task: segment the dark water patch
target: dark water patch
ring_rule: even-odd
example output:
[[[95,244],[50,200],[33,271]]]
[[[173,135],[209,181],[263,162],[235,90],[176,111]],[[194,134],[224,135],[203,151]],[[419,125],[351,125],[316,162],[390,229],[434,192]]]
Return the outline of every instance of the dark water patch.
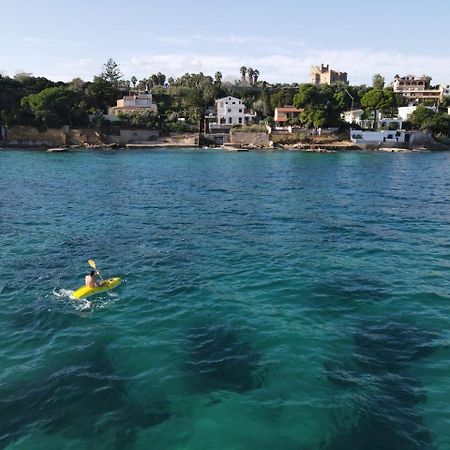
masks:
[[[336,386],[346,389],[358,389],[360,401],[355,406],[355,416],[359,417],[354,425],[334,436],[324,448],[328,450],[360,449],[365,450],[383,450],[388,449],[397,450],[434,449],[431,433],[425,425],[423,420],[416,410],[416,405],[426,401],[426,395],[420,381],[409,374],[410,364],[430,355],[436,347],[433,343],[437,341],[438,334],[417,327],[411,324],[400,323],[396,321],[380,322],[362,323],[361,331],[354,336],[355,351],[349,361],[341,364],[327,363],[324,367],[327,379]]]
[[[244,392],[261,387],[261,381],[258,376],[259,368],[260,354],[253,350],[250,344],[242,340],[237,333],[225,326],[219,325],[206,325],[206,326],[191,329],[186,339],[189,344],[187,366],[190,375],[191,382],[197,391],[206,392],[220,390],[228,390],[238,392]]]
[[[31,333],[39,331],[65,329],[69,327],[77,325],[81,319],[80,314],[72,309],[64,311],[49,308],[48,300],[45,299],[36,301],[29,305],[25,306],[19,306],[16,308],[11,308],[10,314],[8,314],[9,323],[13,330],[19,331],[25,333]]]
[[[149,407],[145,408],[131,401],[126,392],[125,380],[116,374],[103,349],[93,352],[86,352],[90,356],[81,361],[77,354],[74,362],[63,366],[40,379],[22,384],[4,385],[0,388],[0,448],[4,448],[31,430],[39,429],[52,434],[62,434],[70,437],[88,439],[95,438],[106,433],[111,429],[115,430],[115,448],[131,449],[137,429],[155,426],[170,418],[172,414],[167,403],[157,400]]]
[[[436,348],[433,344],[439,337],[438,333],[422,329],[410,324],[399,323],[395,321],[391,322],[387,320],[385,322],[369,323],[363,323],[360,333],[357,333],[354,337],[356,348],[354,358],[361,367],[365,367],[370,371],[375,373],[382,372],[395,372],[400,370],[409,363],[430,355],[434,352]]]
[[[335,301],[349,303],[357,301],[379,301],[387,299],[389,296],[386,286],[378,280],[367,278],[357,274],[350,274],[346,276],[329,277],[319,282],[315,286],[315,293],[320,296],[324,297],[333,302]]]

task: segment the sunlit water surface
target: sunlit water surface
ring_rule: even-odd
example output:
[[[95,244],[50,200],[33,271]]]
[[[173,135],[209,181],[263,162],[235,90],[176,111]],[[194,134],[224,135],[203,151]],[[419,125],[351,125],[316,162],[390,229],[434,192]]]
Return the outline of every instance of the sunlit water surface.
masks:
[[[0,151],[0,449],[210,449],[405,450],[450,448],[450,281],[450,153],[399,154],[371,153],[308,154],[293,152],[232,152],[185,150],[52,153]],[[87,258],[94,258],[106,276],[121,276],[124,281],[116,290],[81,301],[72,300],[69,293],[81,284],[88,268]]]

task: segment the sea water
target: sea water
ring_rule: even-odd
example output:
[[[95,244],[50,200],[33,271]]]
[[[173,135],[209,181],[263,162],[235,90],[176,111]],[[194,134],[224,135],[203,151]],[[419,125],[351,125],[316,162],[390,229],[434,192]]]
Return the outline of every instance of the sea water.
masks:
[[[262,449],[348,450],[353,449],[450,449],[450,153],[358,153],[310,154],[286,151],[243,153],[185,149],[177,150],[74,152],[59,154],[36,151],[0,151],[0,449]],[[104,276],[121,276],[124,282],[114,290],[82,301],[70,299],[70,293],[83,283],[89,257],[95,259]]]

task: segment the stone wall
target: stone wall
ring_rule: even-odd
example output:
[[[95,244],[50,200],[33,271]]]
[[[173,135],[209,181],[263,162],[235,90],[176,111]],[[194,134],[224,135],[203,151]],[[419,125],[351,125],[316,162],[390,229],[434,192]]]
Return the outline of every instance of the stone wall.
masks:
[[[159,131],[155,130],[120,130],[120,135],[105,135],[105,143],[116,143],[120,145],[123,144],[130,144],[134,143],[136,144],[150,142],[157,140],[159,136]]]
[[[55,129],[49,129],[44,132],[40,132],[37,128],[26,126],[11,126],[13,127],[8,127],[6,135],[6,141],[8,145],[41,146],[59,146],[66,145],[67,141],[67,131],[66,127]]]
[[[86,144],[91,145],[101,145],[104,143],[103,138],[101,134],[95,130],[91,129],[73,129],[69,131],[67,139],[67,144],[72,145],[79,145],[81,146]]]
[[[247,132],[231,131],[230,142],[232,145],[236,145],[252,147],[260,147],[265,148],[269,147],[269,134],[262,132]]]
[[[430,132],[414,131],[410,134],[412,134],[412,142],[410,142],[414,145],[429,144],[434,142],[433,136]]]

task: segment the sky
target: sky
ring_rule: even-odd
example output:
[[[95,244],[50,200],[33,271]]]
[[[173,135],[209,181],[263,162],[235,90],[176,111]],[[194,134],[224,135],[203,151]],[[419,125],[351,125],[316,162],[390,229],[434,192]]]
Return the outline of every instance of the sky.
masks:
[[[320,0],[316,1],[292,0],[232,0],[220,1],[192,0],[148,1],[88,0],[0,0],[0,74],[12,76],[20,72],[28,72],[55,80],[69,81],[77,76],[87,81],[101,72],[103,65],[110,56],[118,63],[126,79],[135,76],[140,79],[160,71],[168,76],[176,77],[187,72],[201,72],[211,75],[220,70],[225,80],[240,78],[240,66],[252,67],[259,70],[261,79],[270,82],[308,82],[310,65],[328,64],[335,70],[347,72],[350,84],[371,84],[372,75],[380,73],[389,83],[396,74],[431,75],[433,84],[450,83],[450,54],[448,24],[450,13],[450,0],[371,0]]]

